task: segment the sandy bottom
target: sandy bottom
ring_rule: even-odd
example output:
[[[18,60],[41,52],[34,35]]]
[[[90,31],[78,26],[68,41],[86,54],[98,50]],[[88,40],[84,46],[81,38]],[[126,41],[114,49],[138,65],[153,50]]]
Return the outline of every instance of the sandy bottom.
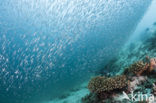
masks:
[[[89,94],[89,92],[87,88],[86,89],[87,83],[83,83],[77,91],[70,92],[69,94],[70,95],[65,98],[61,99],[57,98],[51,101],[45,103],[81,103],[81,98],[88,94]]]

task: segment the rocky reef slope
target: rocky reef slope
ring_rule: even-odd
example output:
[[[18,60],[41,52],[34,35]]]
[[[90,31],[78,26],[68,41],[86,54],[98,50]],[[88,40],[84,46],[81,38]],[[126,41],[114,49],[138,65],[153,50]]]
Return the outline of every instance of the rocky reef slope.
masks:
[[[110,61],[104,68],[100,69],[100,71],[96,72],[96,76],[91,79],[88,85],[88,89],[90,90],[90,94],[86,95],[82,100],[83,103],[135,103],[155,103],[156,93],[156,41],[156,23],[154,23],[152,27],[150,29],[148,28],[144,31],[144,35],[138,39],[128,43],[124,47],[115,58]],[[110,73],[107,72],[109,71]]]
[[[127,67],[136,61],[138,61],[145,58],[147,56],[152,57],[156,57],[156,21],[151,28],[147,28],[144,32],[143,35],[139,36],[141,37],[135,41],[129,43],[125,45],[119,53],[118,56],[117,56],[111,60],[111,61],[107,63],[107,65],[99,71],[98,72],[97,74],[100,74],[105,75],[105,71],[107,71],[119,74],[126,68],[124,67]]]

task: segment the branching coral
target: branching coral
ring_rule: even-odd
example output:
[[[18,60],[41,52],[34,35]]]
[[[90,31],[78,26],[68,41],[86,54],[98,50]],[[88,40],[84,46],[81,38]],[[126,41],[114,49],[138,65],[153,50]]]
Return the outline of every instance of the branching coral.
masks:
[[[117,76],[108,78],[100,76],[95,77],[91,79],[88,85],[89,90],[92,92],[96,93],[105,92],[109,92],[117,89],[121,89],[127,86],[128,84],[128,83],[127,79],[125,75],[120,75],[122,76]]]

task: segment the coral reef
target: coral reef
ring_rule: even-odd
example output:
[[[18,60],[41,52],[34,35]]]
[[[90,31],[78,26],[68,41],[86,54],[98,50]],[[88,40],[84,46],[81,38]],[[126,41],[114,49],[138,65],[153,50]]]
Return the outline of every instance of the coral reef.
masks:
[[[126,91],[124,92],[129,93],[132,91],[136,92],[139,91],[143,91],[144,93],[148,93],[149,91],[146,91],[151,88],[152,88],[152,92],[151,91],[149,92],[155,95],[156,95],[156,87],[154,83],[156,79],[155,78],[156,72],[154,72],[154,76],[151,72],[155,70],[156,66],[156,60],[155,58],[151,58],[151,60],[147,55],[145,60],[138,61],[133,64],[132,64],[127,68],[124,71],[121,75],[118,75],[110,77],[101,76],[97,76],[91,79],[88,85],[88,89],[89,89],[91,93],[82,99],[82,103],[114,103],[118,102],[119,103],[123,103],[123,101],[127,103],[131,103],[126,100],[125,100],[118,96],[121,95],[122,91]],[[139,103],[150,103],[146,100],[142,101],[139,101]],[[119,98],[121,99],[117,99],[117,97]]]
[[[131,102],[130,100],[123,98],[125,96],[121,93],[123,93],[123,91],[131,95],[134,93],[141,95],[141,94],[137,93],[140,91],[145,94],[149,94],[149,96],[152,92],[155,96],[156,94],[156,87],[154,83],[156,82],[155,76],[154,75],[156,75],[156,72],[153,76],[153,74],[150,74],[150,76],[147,76],[147,74],[143,76],[139,75],[130,75],[132,76],[126,75],[119,75],[111,77],[97,76],[91,79],[88,85],[88,89],[90,90],[90,94],[82,98],[82,103],[153,103],[148,101],[150,99],[145,96],[142,101]],[[132,74],[138,74],[136,73],[141,71],[133,69],[131,70],[127,69],[129,70],[128,72]],[[138,62],[135,63],[135,67],[137,63],[142,64],[142,62]],[[139,66],[137,65],[137,67],[141,67]],[[143,67],[146,65],[142,66]],[[145,99],[147,98],[148,100]],[[152,87],[152,91],[151,89]],[[132,94],[130,94],[131,92]],[[132,92],[133,90],[133,93]]]
[[[90,94],[84,97],[82,103],[155,103],[155,101],[151,99],[156,96],[156,58],[153,57],[156,57],[156,42],[155,44],[156,38],[156,27],[155,22],[153,26],[153,27],[145,29],[144,36],[134,42],[130,42],[129,44],[126,44],[124,48],[120,51],[118,55],[105,65],[104,68],[100,69],[99,72],[96,72],[96,75],[101,75],[95,77],[91,79],[88,85],[88,89],[90,90]],[[141,94],[146,94],[145,98],[142,100],[138,101],[133,101],[124,98],[123,91],[128,94],[127,95],[127,96],[131,96],[132,94],[131,93],[135,94],[139,94],[141,92]],[[147,96],[148,97],[151,96],[151,98],[146,98]]]

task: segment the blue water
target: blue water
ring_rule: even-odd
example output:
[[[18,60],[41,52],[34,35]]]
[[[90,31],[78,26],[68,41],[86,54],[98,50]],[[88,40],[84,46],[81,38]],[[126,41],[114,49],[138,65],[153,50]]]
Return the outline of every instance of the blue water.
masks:
[[[94,0],[89,1],[87,0],[20,0],[0,0],[0,103],[38,103],[55,98],[62,94],[66,91],[77,86],[83,82],[88,80],[93,73],[104,66],[113,56],[115,56],[120,49],[126,42],[129,38],[144,15],[150,5],[151,0],[98,0]]]

